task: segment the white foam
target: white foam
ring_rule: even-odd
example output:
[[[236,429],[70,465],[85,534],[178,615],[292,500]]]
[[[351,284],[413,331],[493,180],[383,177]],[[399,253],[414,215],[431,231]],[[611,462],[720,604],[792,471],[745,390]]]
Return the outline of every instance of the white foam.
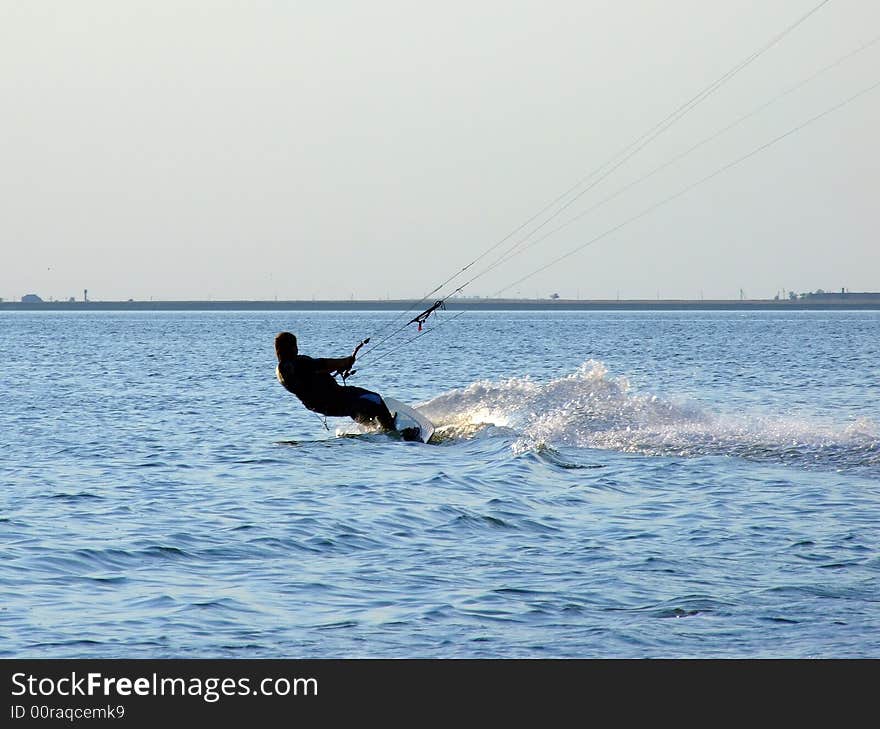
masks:
[[[611,377],[603,363],[589,360],[571,374],[542,383],[527,377],[493,381],[483,380],[443,394],[419,406],[435,424],[460,437],[472,437],[482,423],[511,429],[517,436],[514,448],[519,451],[544,446],[572,446],[654,454],[704,455],[723,454],[782,457],[795,452],[833,451],[837,458],[847,449],[861,464],[874,465],[880,463],[880,426],[865,418],[842,424],[805,416],[782,416],[759,413],[714,414],[704,406],[668,401],[651,394],[635,392],[625,377]]]

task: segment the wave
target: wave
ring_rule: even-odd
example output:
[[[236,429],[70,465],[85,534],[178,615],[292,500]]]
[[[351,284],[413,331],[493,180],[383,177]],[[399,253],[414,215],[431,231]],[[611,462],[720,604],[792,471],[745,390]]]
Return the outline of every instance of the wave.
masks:
[[[603,363],[590,359],[573,373],[542,383],[527,377],[475,382],[462,389],[451,390],[419,406],[437,426],[444,439],[465,439],[502,433],[514,436],[514,449],[519,452],[544,447],[572,446],[653,455],[703,456],[728,455],[782,462],[796,461],[826,466],[880,469],[880,426],[866,417],[845,424],[833,423],[817,418],[780,416],[756,413],[718,414],[699,404],[674,402],[635,391],[625,377],[611,377]]]

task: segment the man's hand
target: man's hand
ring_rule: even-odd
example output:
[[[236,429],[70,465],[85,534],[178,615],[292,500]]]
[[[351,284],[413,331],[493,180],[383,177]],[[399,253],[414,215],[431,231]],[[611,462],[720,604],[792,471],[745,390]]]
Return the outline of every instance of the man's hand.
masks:
[[[346,372],[352,369],[354,365],[355,361],[355,355],[350,356],[342,359],[343,366],[340,368],[342,372]]]

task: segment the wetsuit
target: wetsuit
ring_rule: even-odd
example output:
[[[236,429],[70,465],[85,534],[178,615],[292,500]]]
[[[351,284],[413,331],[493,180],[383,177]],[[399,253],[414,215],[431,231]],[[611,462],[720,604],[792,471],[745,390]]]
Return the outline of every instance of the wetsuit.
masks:
[[[298,355],[293,359],[285,359],[279,362],[276,371],[277,378],[284,387],[299,398],[306,408],[327,416],[346,416],[364,424],[377,420],[381,426],[389,430],[394,430],[393,417],[379,394],[363,388],[339,385],[335,378],[329,373],[332,368],[327,359],[316,359],[303,355]]]

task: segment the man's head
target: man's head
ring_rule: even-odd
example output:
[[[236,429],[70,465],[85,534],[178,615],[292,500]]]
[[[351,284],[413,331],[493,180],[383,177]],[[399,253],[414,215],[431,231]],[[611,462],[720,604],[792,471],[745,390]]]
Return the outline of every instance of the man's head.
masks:
[[[283,359],[291,359],[297,356],[298,352],[297,339],[291,332],[280,332],[275,339],[275,347],[276,355],[279,361]]]

